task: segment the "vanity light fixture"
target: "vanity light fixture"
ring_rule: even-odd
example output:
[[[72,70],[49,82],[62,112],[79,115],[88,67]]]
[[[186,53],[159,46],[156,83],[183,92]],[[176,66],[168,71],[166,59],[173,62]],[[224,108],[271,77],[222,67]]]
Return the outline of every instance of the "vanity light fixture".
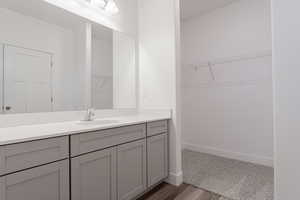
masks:
[[[114,0],[107,0],[107,3],[104,9],[105,9],[105,11],[111,14],[117,14],[119,11],[119,9],[116,4]]]
[[[118,13],[119,11],[119,9],[116,4],[114,0],[91,0],[89,1],[90,3],[93,7],[102,9],[109,14],[113,15]]]

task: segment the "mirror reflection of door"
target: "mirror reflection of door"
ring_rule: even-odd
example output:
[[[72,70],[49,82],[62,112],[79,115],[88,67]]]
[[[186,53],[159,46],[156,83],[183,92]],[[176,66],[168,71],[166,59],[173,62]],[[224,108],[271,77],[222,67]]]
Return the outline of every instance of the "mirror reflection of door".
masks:
[[[51,65],[52,61],[52,55],[48,53],[7,45],[4,45],[4,98],[3,107],[5,113],[23,113],[44,112],[48,112],[52,111],[52,105],[53,101],[52,96],[52,69]]]

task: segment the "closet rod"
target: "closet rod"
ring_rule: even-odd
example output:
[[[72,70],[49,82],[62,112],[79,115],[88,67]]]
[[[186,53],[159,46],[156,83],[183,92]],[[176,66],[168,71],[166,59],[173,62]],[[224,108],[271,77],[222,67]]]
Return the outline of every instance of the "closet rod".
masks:
[[[250,55],[237,56],[228,58],[217,59],[208,61],[206,62],[202,62],[198,65],[189,65],[190,67],[197,68],[204,68],[211,67],[211,66],[223,64],[237,62],[245,60],[251,60],[259,58],[269,57],[272,56],[272,51],[270,50],[268,51],[266,51]]]
[[[222,64],[230,63],[235,62],[246,60],[250,60],[260,58],[272,56],[272,51],[267,51],[265,52],[261,52],[256,54],[240,56],[228,58],[222,59],[217,59],[213,61],[208,62],[213,65]]]

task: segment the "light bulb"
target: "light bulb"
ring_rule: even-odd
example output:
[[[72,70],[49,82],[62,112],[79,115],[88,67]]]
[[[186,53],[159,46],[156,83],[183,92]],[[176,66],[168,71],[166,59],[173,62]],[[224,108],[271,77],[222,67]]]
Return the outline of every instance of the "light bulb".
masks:
[[[110,14],[117,14],[119,11],[119,9],[114,1],[115,0],[108,0],[106,5],[105,7],[105,11]]]

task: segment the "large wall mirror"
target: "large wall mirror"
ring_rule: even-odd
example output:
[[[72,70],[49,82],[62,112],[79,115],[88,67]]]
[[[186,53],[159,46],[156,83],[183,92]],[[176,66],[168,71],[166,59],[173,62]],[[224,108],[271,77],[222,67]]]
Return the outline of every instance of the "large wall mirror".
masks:
[[[31,0],[27,3],[22,0],[0,0],[0,22],[1,26],[0,39],[0,114],[6,114],[63,111],[81,110],[91,107],[97,109],[136,108],[136,79],[135,42],[134,38],[125,34],[91,22],[40,0]]]

